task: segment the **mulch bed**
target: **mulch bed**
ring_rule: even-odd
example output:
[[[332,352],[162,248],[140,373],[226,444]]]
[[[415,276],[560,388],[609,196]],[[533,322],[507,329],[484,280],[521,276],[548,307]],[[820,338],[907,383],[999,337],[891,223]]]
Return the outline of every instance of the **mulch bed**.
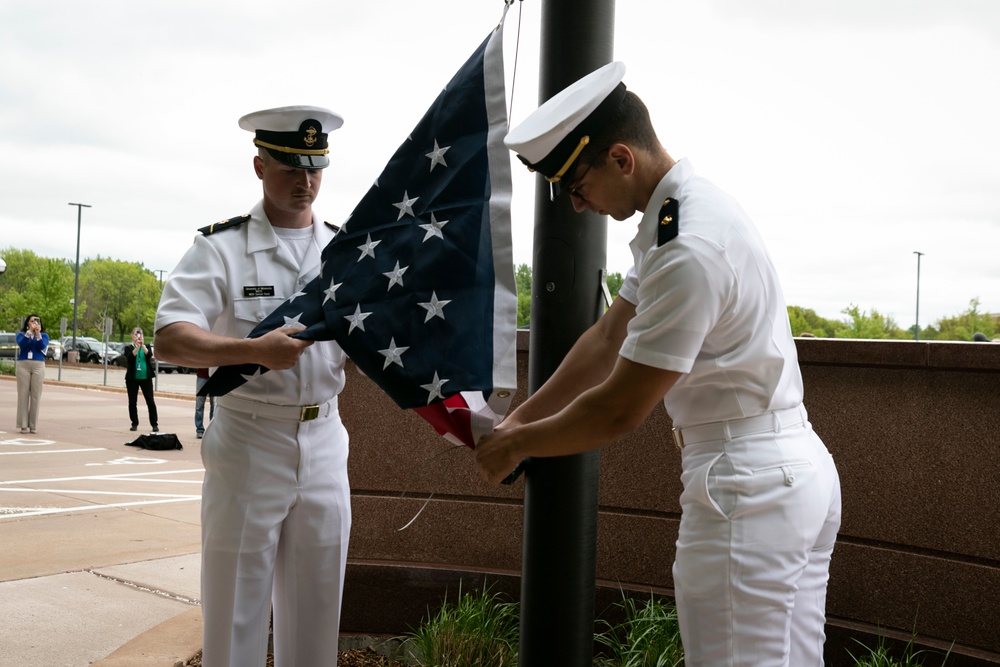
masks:
[[[379,654],[375,649],[369,647],[364,649],[354,649],[338,652],[338,667],[410,667],[403,663],[387,658]],[[201,651],[187,663],[187,667],[201,667]],[[273,655],[267,655],[266,667],[273,667]]]

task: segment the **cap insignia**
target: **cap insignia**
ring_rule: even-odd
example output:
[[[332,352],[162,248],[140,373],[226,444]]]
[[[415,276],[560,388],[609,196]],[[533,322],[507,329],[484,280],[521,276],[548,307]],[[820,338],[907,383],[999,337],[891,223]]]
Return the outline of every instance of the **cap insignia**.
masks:
[[[305,138],[303,138],[303,142],[306,146],[311,148],[317,141],[317,136],[318,130],[313,126],[309,126],[306,130]]]

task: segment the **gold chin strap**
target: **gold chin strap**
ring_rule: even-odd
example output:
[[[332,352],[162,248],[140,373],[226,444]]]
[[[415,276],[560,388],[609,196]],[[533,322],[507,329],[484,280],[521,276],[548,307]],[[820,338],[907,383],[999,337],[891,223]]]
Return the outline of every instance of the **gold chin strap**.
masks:
[[[300,149],[294,149],[267,143],[256,139],[252,142],[257,146],[269,149],[276,150],[280,152],[293,154],[312,155],[324,155],[329,153],[329,149],[316,149],[312,150]]]
[[[566,161],[558,172],[554,176],[545,178],[551,183],[559,182],[569,168],[574,162],[582,151],[589,143],[590,139],[589,135],[584,135],[580,140],[576,148]]]

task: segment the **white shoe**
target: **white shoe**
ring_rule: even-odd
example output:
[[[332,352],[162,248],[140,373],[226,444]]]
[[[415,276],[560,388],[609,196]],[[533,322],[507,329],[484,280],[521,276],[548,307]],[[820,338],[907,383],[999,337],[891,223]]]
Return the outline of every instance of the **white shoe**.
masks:
[[[27,428],[21,428],[20,431],[23,434],[25,434],[29,433],[29,429]]]

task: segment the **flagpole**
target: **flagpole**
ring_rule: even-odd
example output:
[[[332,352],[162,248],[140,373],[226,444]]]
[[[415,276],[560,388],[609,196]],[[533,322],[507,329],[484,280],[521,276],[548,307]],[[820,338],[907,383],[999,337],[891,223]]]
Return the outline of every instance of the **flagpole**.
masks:
[[[589,667],[593,660],[599,455],[598,451],[573,456],[533,459],[525,473],[520,633],[520,667]],[[529,393],[533,393],[550,377],[580,335],[603,313],[602,272],[606,265],[607,219],[592,212],[575,213],[567,196],[551,202],[548,183],[541,176],[537,178],[533,257],[529,371]],[[542,5],[539,100],[540,104],[579,78],[613,60],[614,0],[544,0]]]

